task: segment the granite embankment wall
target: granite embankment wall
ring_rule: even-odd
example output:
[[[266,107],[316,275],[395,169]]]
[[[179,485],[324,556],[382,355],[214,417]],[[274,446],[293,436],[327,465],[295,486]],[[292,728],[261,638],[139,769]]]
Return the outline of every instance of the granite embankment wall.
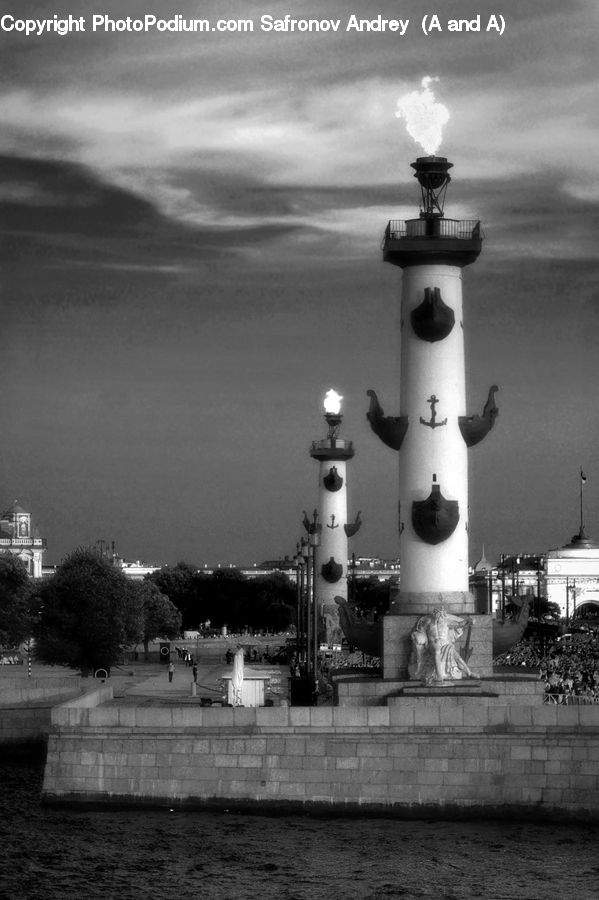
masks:
[[[387,706],[340,707],[200,708],[195,706],[139,707],[110,704],[94,707],[67,703],[53,710],[43,790],[45,802],[70,802],[278,808],[331,812],[371,811],[399,815],[533,814],[599,819],[599,706],[563,706],[515,703],[507,697],[433,698],[390,698]],[[95,699],[107,699],[107,687]]]
[[[68,677],[57,677],[36,679],[12,678],[3,676],[0,682],[0,746],[45,741],[50,728],[52,708],[70,698],[74,698],[82,692],[80,678]]]

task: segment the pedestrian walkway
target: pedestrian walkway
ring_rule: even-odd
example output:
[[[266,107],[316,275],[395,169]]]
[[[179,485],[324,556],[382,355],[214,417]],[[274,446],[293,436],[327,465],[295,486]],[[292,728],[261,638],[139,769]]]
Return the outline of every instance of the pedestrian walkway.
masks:
[[[191,667],[186,666],[183,661],[174,661],[175,669],[172,681],[169,682],[168,665],[136,663],[120,672],[113,671],[106,683],[114,688],[114,701],[121,705],[132,702],[136,705],[199,704],[204,697],[214,702],[221,702],[226,699],[222,678],[232,673],[232,666],[220,663],[199,663],[195,697],[192,691],[193,676]],[[270,678],[266,696],[275,703],[288,697],[288,667],[263,664],[246,664],[245,668],[246,674],[259,675]]]

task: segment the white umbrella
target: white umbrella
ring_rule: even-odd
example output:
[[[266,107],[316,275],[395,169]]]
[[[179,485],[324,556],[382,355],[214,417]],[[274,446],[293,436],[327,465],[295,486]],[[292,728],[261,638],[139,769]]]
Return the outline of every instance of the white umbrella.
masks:
[[[240,646],[237,650],[234,656],[233,666],[232,681],[233,705],[236,706],[242,706],[242,688],[244,677],[244,652],[242,647]]]

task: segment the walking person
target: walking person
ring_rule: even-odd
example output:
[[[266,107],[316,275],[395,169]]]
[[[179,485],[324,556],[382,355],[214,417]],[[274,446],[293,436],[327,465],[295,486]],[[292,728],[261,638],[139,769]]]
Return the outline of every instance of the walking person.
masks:
[[[173,680],[173,676],[175,671],[175,667],[173,662],[172,661],[169,663],[168,670],[168,675],[169,682],[170,684]]]

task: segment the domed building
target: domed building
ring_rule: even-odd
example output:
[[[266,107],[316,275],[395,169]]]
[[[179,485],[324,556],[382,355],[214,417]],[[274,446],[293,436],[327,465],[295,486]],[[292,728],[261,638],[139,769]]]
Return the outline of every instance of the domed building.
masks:
[[[561,618],[570,621],[574,618],[599,621],[599,543],[587,537],[583,526],[564,546],[538,554],[502,555],[496,566],[489,563],[484,554],[471,571],[470,588],[476,597],[477,609],[490,611],[498,618],[502,618],[507,604],[511,603],[513,597],[528,597],[531,602],[531,615],[534,619],[539,614],[535,598],[544,598],[559,606]]]
[[[9,553],[16,556],[23,561],[31,578],[42,578],[42,559],[46,546],[46,540],[40,537],[32,525],[31,514],[21,507],[16,499],[11,507],[0,516],[0,552]]]
[[[545,568],[548,601],[559,603],[562,616],[569,618],[599,618],[599,544],[586,536],[584,525],[571,539],[569,543],[558,549],[549,550],[546,555]]]

